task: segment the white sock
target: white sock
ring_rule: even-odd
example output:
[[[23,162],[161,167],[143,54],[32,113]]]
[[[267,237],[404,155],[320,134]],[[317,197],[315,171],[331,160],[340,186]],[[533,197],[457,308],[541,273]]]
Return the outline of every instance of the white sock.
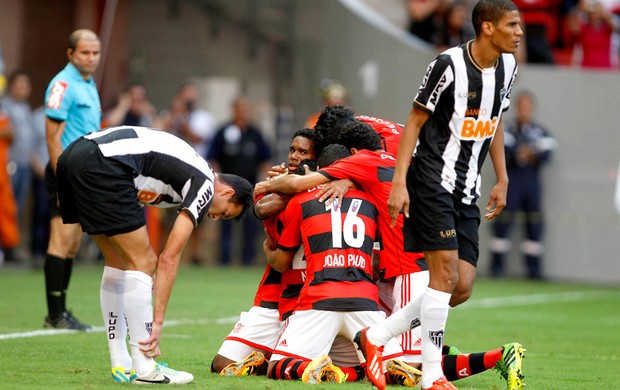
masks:
[[[422,359],[423,375],[421,384],[422,388],[428,388],[432,386],[433,382],[443,376],[442,363],[442,353],[443,337],[448,316],[449,308],[449,303],[451,294],[436,290],[427,287],[426,291],[422,299],[421,307]]]
[[[370,326],[367,335],[368,339],[374,344],[379,345],[384,345],[392,338],[400,335],[412,329],[415,320],[419,320],[420,314],[420,305],[423,295],[415,298],[400,309],[398,311],[394,312],[381,323]]]
[[[153,371],[156,363],[153,358],[147,358],[140,349],[139,341],[143,341],[149,338],[153,320],[152,305],[152,291],[153,279],[148,275],[139,271],[125,271],[125,285],[124,296],[125,314],[129,331],[129,343],[133,367],[139,377],[148,374]]]
[[[100,303],[108,344],[112,368],[118,367],[122,367],[128,370],[132,368],[132,361],[127,348],[127,328],[125,316],[123,297],[125,278],[125,271],[116,268],[105,266],[102,277],[100,291]]]

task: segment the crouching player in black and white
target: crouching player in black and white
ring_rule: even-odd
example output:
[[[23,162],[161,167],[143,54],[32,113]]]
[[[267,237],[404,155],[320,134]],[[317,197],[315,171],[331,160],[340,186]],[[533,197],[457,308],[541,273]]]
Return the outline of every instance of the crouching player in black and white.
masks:
[[[250,203],[253,188],[247,180],[234,175],[216,174],[206,161],[187,143],[168,133],[154,129],[124,126],[112,128],[89,134],[74,141],[59,157],[57,170],[59,205],[64,224],[79,223],[99,247],[105,259],[100,298],[110,353],[113,379],[118,382],[183,384],[193,381],[193,374],[172,369],[153,360],[160,355],[160,342],[165,312],[177,274],[182,251],[195,227],[206,216],[212,219],[229,219],[241,217]],[[161,207],[178,207],[179,212],[162,253],[157,256],[150,244],[142,205]],[[129,332],[129,350],[126,341]]]

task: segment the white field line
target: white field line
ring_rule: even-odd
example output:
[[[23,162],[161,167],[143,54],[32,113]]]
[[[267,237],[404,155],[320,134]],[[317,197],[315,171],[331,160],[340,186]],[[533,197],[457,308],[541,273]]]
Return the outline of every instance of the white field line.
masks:
[[[524,295],[494,298],[474,299],[463,304],[459,309],[481,309],[512,306],[526,306],[539,304],[569,302],[586,301],[609,297],[615,297],[620,298],[620,292],[600,291],[576,291],[574,292]],[[165,327],[172,327],[186,325],[229,324],[234,324],[238,320],[238,316],[215,319],[193,319],[171,320],[165,322]],[[0,340],[35,337],[40,336],[50,336],[62,334],[77,333],[80,331],[59,329],[44,329],[35,331],[0,334]],[[87,333],[104,332],[104,327],[93,327]]]
[[[79,331],[62,329],[43,329],[34,331],[2,334],[0,334],[0,340],[35,337],[40,336],[50,336],[62,334],[83,333]],[[190,320],[192,319],[175,320],[165,321],[164,328],[186,325],[226,324],[234,324],[239,319],[239,315],[234,317],[229,317],[212,320],[210,319],[204,319]],[[99,326],[97,327],[93,327],[85,333],[95,333],[104,332],[105,327]]]
[[[604,291],[577,291],[573,292],[523,295],[505,297],[474,299],[463,304],[461,309],[486,308],[493,308],[511,306],[524,306],[540,304],[553,303],[573,302],[582,301],[595,300],[601,298],[613,297],[620,298],[620,291],[616,292]]]

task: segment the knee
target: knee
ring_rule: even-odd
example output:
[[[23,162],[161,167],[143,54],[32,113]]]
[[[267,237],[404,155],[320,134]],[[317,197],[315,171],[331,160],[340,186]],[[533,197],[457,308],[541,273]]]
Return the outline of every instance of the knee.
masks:
[[[472,290],[470,289],[463,290],[457,289],[455,289],[452,294],[450,301],[450,305],[451,307],[455,307],[465,302],[470,298],[472,294]]]

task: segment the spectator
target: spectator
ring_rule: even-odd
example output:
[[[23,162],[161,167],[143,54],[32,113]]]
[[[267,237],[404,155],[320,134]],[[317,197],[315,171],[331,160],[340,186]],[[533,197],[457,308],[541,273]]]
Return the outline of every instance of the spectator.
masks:
[[[436,36],[439,32],[439,25],[443,8],[442,0],[407,0],[407,10],[409,17],[409,24],[408,31],[412,34],[425,41],[432,44],[436,41]]]
[[[198,107],[199,94],[196,86],[190,83],[185,83],[179,88],[171,103],[170,109],[164,112],[159,120],[158,126],[174,134],[189,143],[201,156],[205,156],[211,141],[215,133],[217,125],[214,117],[207,111]]]
[[[0,265],[4,261],[10,261],[14,260],[14,254],[20,239],[17,221],[17,208],[10,178],[7,169],[9,150],[13,137],[13,133],[10,119],[0,105],[0,206]]]
[[[557,29],[559,8],[558,4],[558,0],[514,0],[514,2],[519,8],[525,29],[525,33],[526,59],[528,63],[551,64],[555,64],[551,42],[554,41]]]
[[[208,162],[219,172],[233,174],[243,177],[253,185],[257,182],[259,175],[268,171],[271,166],[270,161],[271,155],[270,148],[259,129],[250,122],[251,116],[251,106],[247,98],[242,96],[235,99],[233,103],[233,117],[231,122],[226,124],[219,129],[214,138],[207,155]],[[242,221],[243,227],[243,240],[242,261],[243,265],[250,265],[254,260],[256,248],[256,238],[258,230],[258,222],[254,215],[249,215]],[[231,262],[232,240],[232,222],[223,220],[221,226],[220,248],[221,264],[227,265]]]
[[[542,238],[543,234],[542,195],[542,185],[540,175],[541,168],[548,162],[556,145],[556,141],[552,137],[544,128],[533,121],[533,117],[535,106],[534,96],[528,92],[522,92],[516,98],[516,120],[512,123],[507,123],[505,127],[505,146],[507,171],[510,183],[507,194],[507,203],[503,213],[498,218],[493,225],[494,238],[491,243],[492,255],[491,272],[493,276],[498,277],[504,274],[504,257],[509,252],[511,245],[508,237],[517,213],[521,211],[525,213],[525,239],[521,246],[527,270],[527,276],[532,279],[542,279],[541,258],[543,251]]]
[[[612,68],[612,34],[619,31],[618,27],[614,21],[612,14],[604,8],[602,4],[598,1],[581,0],[571,14],[569,20],[570,28],[573,36],[581,50],[581,66],[585,68]]]
[[[119,96],[115,106],[110,109],[104,117],[105,127],[122,125],[143,126],[148,127],[152,126],[154,118],[156,117],[156,111],[154,107],[148,99],[146,89],[144,85],[137,83],[130,83]]]
[[[451,47],[457,46],[466,42],[474,38],[475,36],[471,22],[468,17],[469,11],[466,5],[463,1],[457,0],[448,7],[445,12],[442,19],[442,27],[438,36],[436,44],[440,51],[443,51]]]
[[[18,221],[22,221],[25,206],[31,183],[31,174],[30,159],[33,152],[33,124],[31,107],[28,101],[31,91],[31,81],[29,76],[26,72],[19,70],[10,75],[8,79],[8,94],[3,99],[2,105],[11,122],[13,131],[13,141],[11,145],[9,161],[11,166],[11,175],[13,190],[16,201],[18,212]]]
[[[344,105],[346,102],[347,90],[339,81],[331,79],[325,79],[320,82],[319,89],[323,106],[327,106]],[[305,128],[314,128],[319,118],[320,112],[317,112],[312,114],[306,119]]]

